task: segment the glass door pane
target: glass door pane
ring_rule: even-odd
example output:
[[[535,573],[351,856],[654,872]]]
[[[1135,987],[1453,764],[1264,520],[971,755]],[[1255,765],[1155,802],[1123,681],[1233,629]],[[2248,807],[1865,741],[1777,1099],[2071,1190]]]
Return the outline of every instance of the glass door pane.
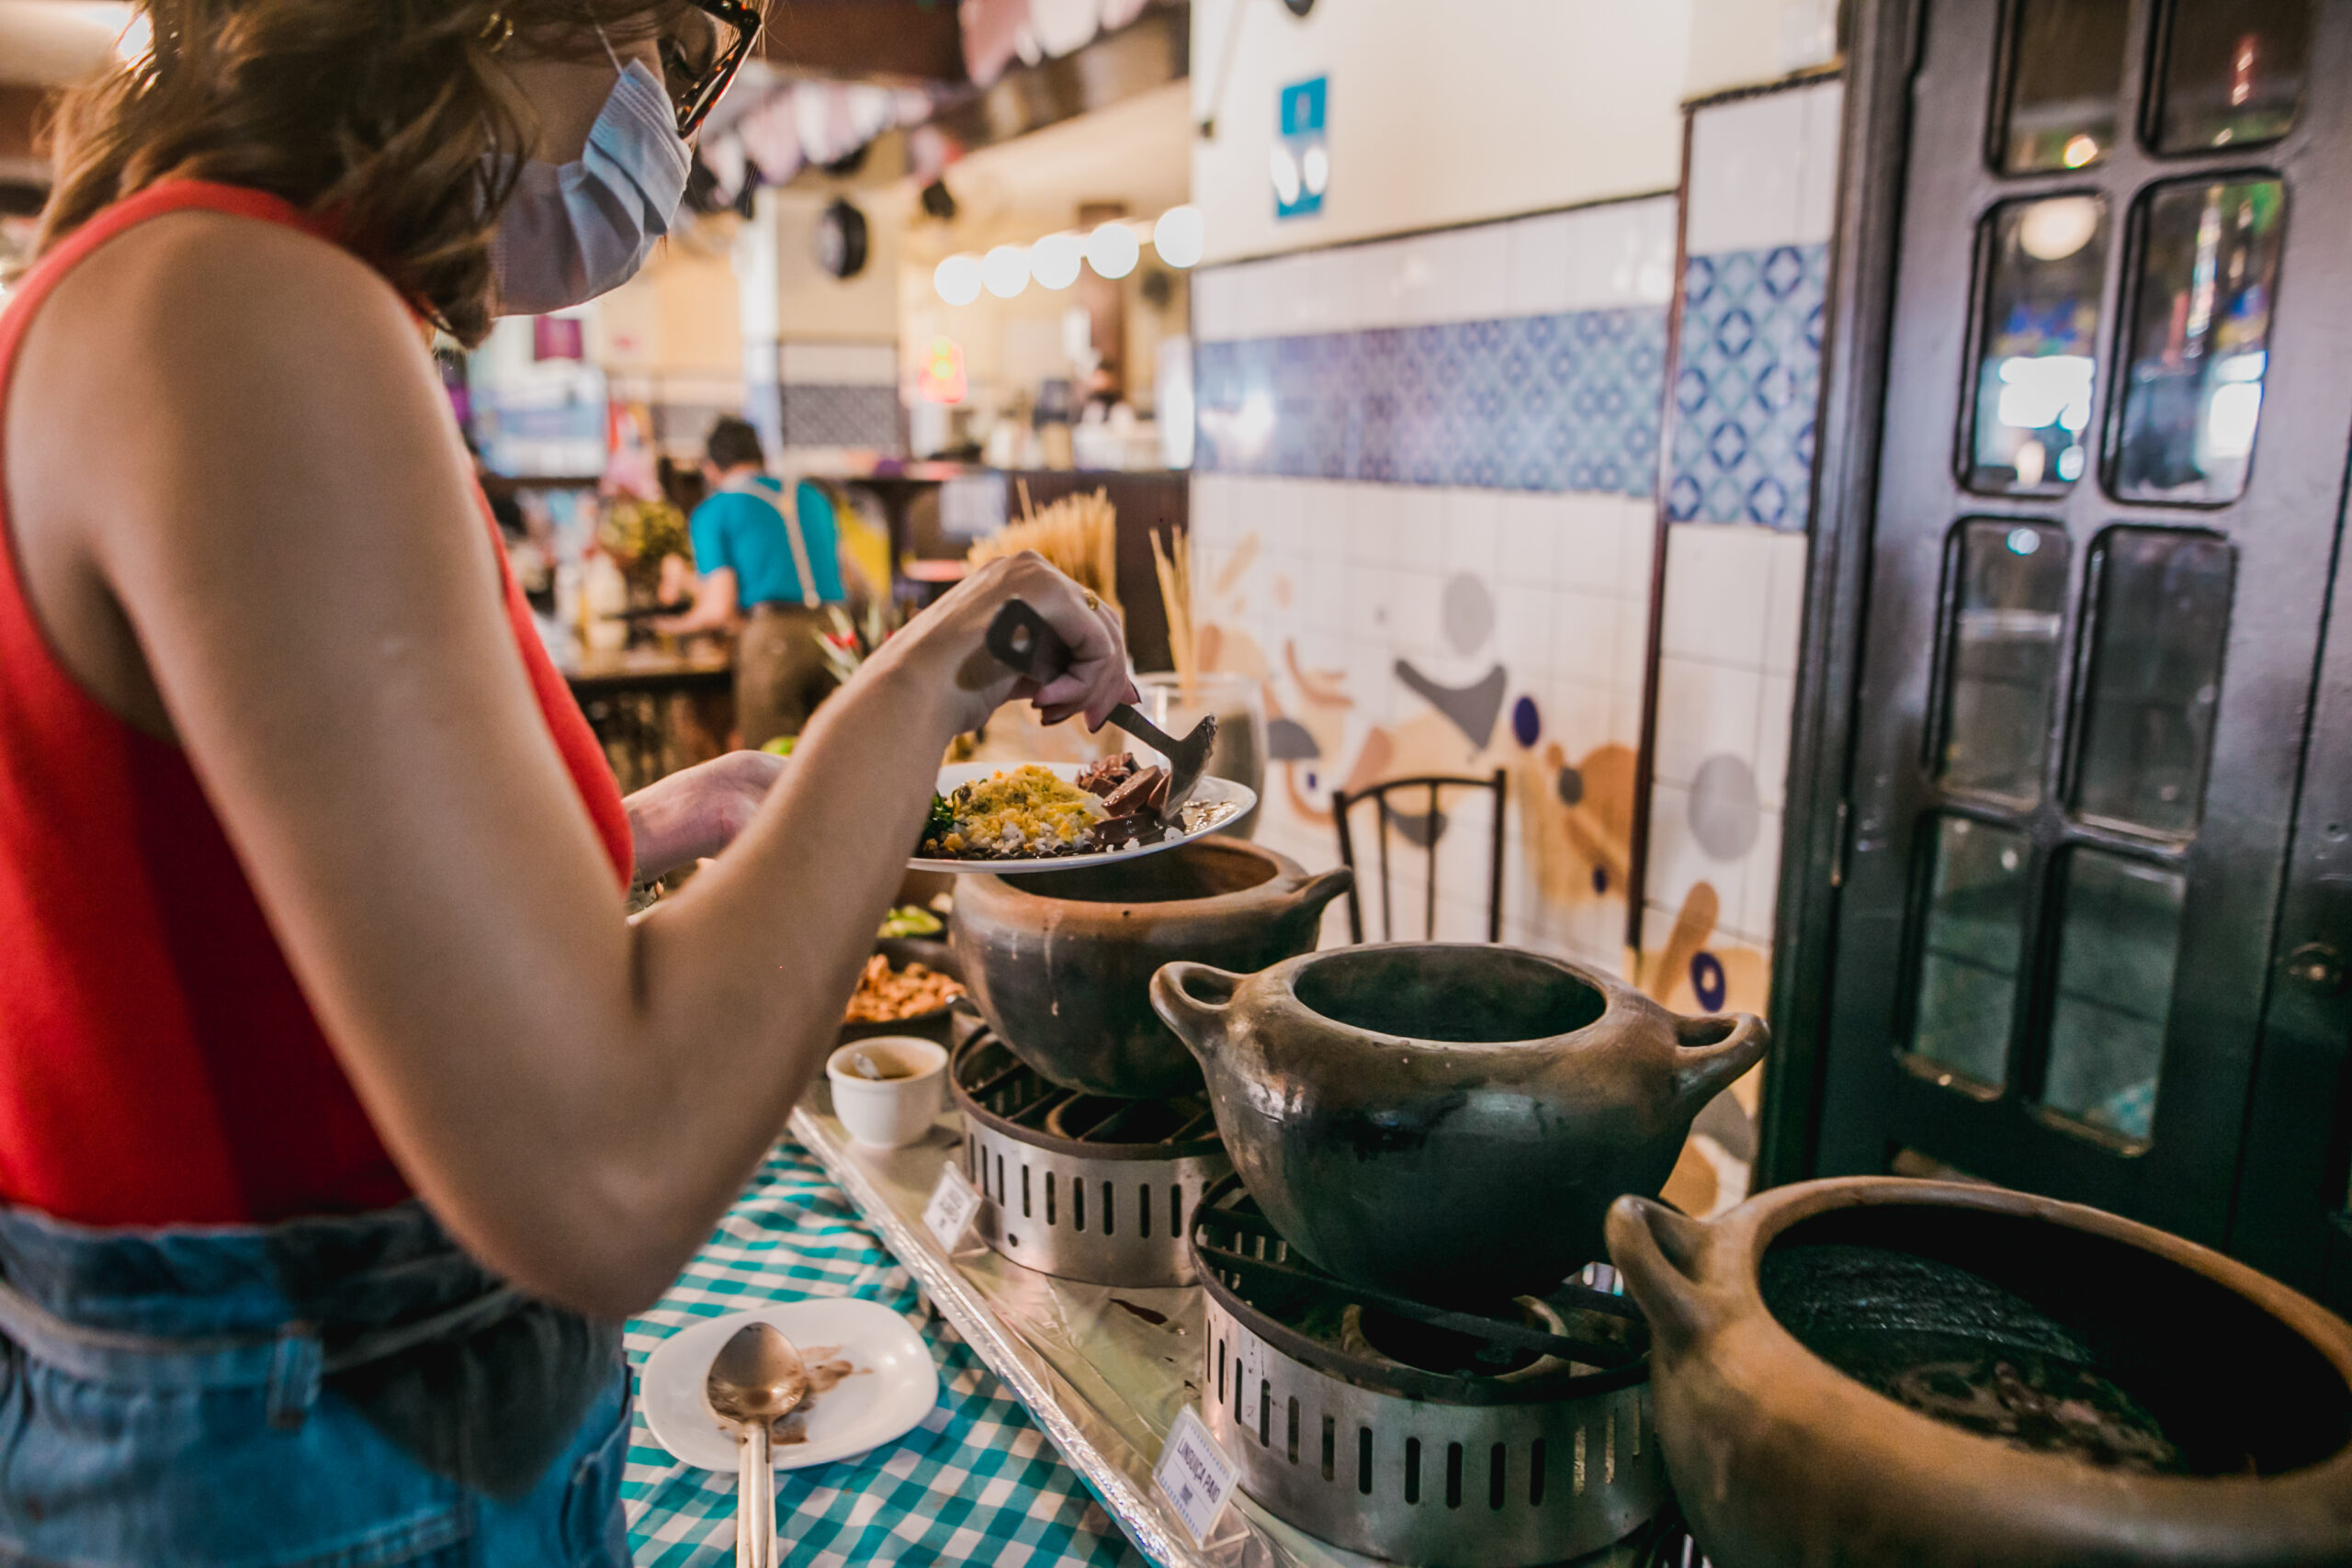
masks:
[[[1937,820],[1917,974],[1910,1053],[1913,1066],[1934,1077],[1948,1073],[1991,1091],[2007,1080],[2007,1061],[2021,958],[2026,903],[2030,885],[2031,841],[2018,831],[1954,816]]]
[[[2081,814],[2162,834],[2192,833],[2201,814],[2231,607],[2234,559],[2229,545],[2207,535],[2156,529],[2118,528],[2104,534],[2095,547],[2091,580],[2097,586],[2075,804]]]
[[[1998,164],[2005,173],[2018,174],[2085,167],[2102,160],[2118,137],[2120,116],[2118,103],[2130,9],[2129,0],[2020,0],[2013,13],[2009,88]]]
[[[2102,197],[2064,196],[2002,205],[1987,218],[1984,243],[1987,273],[1978,352],[1973,442],[1968,469],[1970,489],[1984,492],[2060,492],[2072,485],[2084,470],[2083,434],[2089,423],[2100,330],[2100,297],[2108,243],[2108,207]]]
[[[2150,1137],[2178,949],[2187,881],[2179,873],[2096,850],[2079,849],[2070,856],[2043,1104],[2068,1117],[2140,1142]]]
[[[2292,127],[2302,97],[2315,0],[2177,0],[2171,14],[2154,141],[2158,152],[2178,153],[2277,140]]]
[[[2056,525],[1984,520],[1962,523],[1956,532],[1952,567],[1957,590],[1945,665],[1950,672],[1939,765],[1942,783],[1950,788],[1990,795],[2027,807],[2041,800],[2060,664],[2060,637],[2068,582],[2071,541]]]
[[[2233,501],[2245,491],[2261,407],[2286,207],[2283,186],[2273,178],[2223,182],[2184,181],[2153,186],[2141,204],[2139,270],[2113,490],[2121,500],[2211,503]]]

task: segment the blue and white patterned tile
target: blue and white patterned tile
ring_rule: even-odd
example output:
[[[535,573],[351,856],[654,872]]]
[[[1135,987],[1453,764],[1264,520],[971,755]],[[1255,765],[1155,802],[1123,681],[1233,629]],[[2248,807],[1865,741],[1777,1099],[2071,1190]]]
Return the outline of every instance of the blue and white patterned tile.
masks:
[[[1821,325],[1827,275],[1827,245],[1811,244],[1690,256],[1686,265],[1667,510],[1677,522],[1748,523],[1801,533],[1807,525],[1820,368]]]
[[[1488,489],[1650,494],[1656,479],[1663,394],[1665,316],[1658,309],[1634,307],[1464,321],[1199,344],[1197,352],[1198,467],[1215,471]]]

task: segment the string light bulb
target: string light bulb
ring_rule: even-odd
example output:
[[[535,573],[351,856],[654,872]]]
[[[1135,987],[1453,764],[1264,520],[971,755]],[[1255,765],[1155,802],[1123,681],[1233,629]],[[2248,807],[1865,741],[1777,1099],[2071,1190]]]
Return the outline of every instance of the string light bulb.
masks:
[[[967,253],[951,255],[940,262],[934,271],[934,288],[944,301],[952,306],[968,305],[978,299],[983,288],[982,265],[979,258]]]
[[[1124,221],[1114,220],[1098,226],[1089,237],[1086,249],[1086,261],[1101,277],[1110,280],[1123,278],[1135,269],[1140,255],[1140,244],[1132,228]]]
[[[1204,228],[1203,214],[1197,207],[1187,204],[1170,209],[1159,217],[1153,230],[1153,244],[1159,260],[1166,265],[1176,268],[1188,268],[1198,263],[1204,252]]]
[[[980,265],[982,280],[989,292],[1001,299],[1012,299],[1022,293],[1031,280],[1028,253],[1023,246],[1001,244],[989,249]]]
[[[1036,283],[1048,290],[1060,290],[1071,287],[1077,279],[1085,254],[1085,243],[1074,232],[1063,231],[1043,237],[1030,247],[1028,261],[1030,275]]]

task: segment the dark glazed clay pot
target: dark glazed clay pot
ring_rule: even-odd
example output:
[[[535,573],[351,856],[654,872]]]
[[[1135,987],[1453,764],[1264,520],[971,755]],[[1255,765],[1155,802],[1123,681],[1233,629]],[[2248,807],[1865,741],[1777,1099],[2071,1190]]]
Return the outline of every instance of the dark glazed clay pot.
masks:
[[[1350,886],[1344,869],[1310,876],[1285,856],[1240,840],[1214,837],[1122,863],[1015,876],[967,874],[959,879],[950,938],[972,998],[993,1030],[1021,1059],[1055,1083],[1085,1092],[1121,1097],[1163,1096],[1199,1089],[1202,1076],[1191,1055],[1153,1012],[1149,983],[1156,969],[1178,958],[1257,968],[1316,947],[1323,908]]]
[[[1334,1276],[1427,1302],[1487,1302],[1547,1290],[1602,1251],[1602,1216],[1620,1193],[1656,1194],[1668,1175],[1695,1115],[1713,1095],[1762,1057],[1769,1035],[1757,1018],[1680,1019],[1631,988],[1566,961],[1498,945],[1412,944],[1352,947],[1296,958],[1246,977],[1197,964],[1171,964],[1153,979],[1153,1002],[1203,1062],[1220,1133],[1244,1184],[1287,1241]]]
[[[2352,1562],[2352,1326],[2286,1287],[2203,1247],[2098,1211],[1996,1189],[1888,1178],[1849,1178],[1772,1189],[1707,1224],[1630,1198],[1609,1214],[1610,1253],[1652,1326],[1655,1425],[1675,1489],[1702,1547],[1719,1568],[2312,1568]]]

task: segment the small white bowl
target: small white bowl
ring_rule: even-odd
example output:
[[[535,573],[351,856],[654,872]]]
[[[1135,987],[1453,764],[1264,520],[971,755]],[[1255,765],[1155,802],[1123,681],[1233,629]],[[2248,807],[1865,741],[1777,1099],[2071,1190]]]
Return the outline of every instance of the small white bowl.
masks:
[[[835,1114],[855,1142],[870,1147],[899,1148],[922,1141],[945,1105],[946,1049],[934,1043],[913,1036],[876,1036],[842,1046],[829,1057],[827,1067]],[[861,1075],[851,1063],[861,1053],[885,1072],[902,1075],[876,1079]]]

